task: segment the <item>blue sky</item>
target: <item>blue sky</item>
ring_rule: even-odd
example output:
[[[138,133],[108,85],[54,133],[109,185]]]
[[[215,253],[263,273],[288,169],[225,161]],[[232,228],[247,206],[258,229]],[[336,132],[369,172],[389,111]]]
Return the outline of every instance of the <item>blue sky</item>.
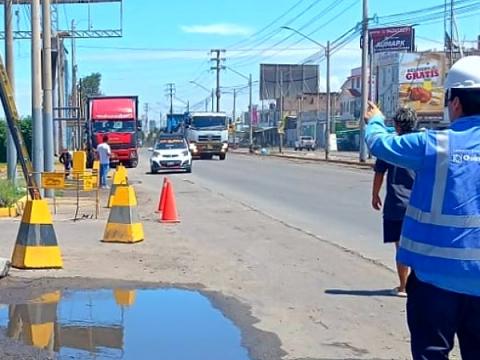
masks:
[[[127,94],[138,94],[141,102],[150,104],[150,117],[158,118],[160,112],[168,112],[168,101],[165,95],[165,83],[175,83],[177,90],[176,110],[183,110],[182,100],[189,100],[191,104],[199,103],[208,95],[206,91],[189,83],[192,79],[208,88],[214,87],[215,75],[209,70],[210,48],[226,48],[225,64],[246,75],[252,72],[254,81],[259,79],[259,62],[282,63],[300,63],[319,50],[316,45],[280,28],[283,24],[302,30],[321,43],[335,39],[357,23],[361,17],[362,0],[241,0],[168,1],[162,0],[123,0],[123,37],[115,39],[100,39],[78,40],[77,58],[80,77],[97,71],[103,73],[102,90],[106,95]],[[89,25],[94,29],[117,28],[120,22],[118,5],[103,5],[81,5],[58,5],[59,28],[64,30],[73,18],[81,29],[86,29]],[[25,40],[15,41],[16,69],[16,91],[19,109],[22,115],[30,115],[30,43]],[[356,37],[332,56],[332,87],[336,91],[349,73],[350,69],[360,65],[359,39]],[[407,12],[443,4],[443,0],[403,1],[369,0],[370,14],[381,16]],[[417,27],[418,50],[442,48],[443,19],[426,26],[422,18]],[[480,33],[480,8],[459,16],[457,20],[460,40],[475,40]],[[233,101],[231,91],[228,87],[246,84],[246,80],[227,69],[221,76],[226,93],[222,95],[222,110],[231,112]],[[18,6],[18,26],[23,30],[28,29],[28,12],[26,6]],[[245,90],[238,95],[237,111],[246,110],[249,92]],[[320,66],[322,89],[324,84],[325,63],[321,61]],[[262,32],[256,33],[283,14],[281,18]],[[258,84],[254,89],[254,102],[258,103]],[[408,16],[428,15],[420,12]],[[460,7],[463,0],[456,0]],[[17,16],[14,21],[17,28]]]

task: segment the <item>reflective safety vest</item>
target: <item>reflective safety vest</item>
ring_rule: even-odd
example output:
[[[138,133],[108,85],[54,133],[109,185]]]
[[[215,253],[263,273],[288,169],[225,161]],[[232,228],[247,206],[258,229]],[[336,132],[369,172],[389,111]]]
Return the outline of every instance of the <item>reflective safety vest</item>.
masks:
[[[397,260],[416,271],[453,277],[466,278],[480,278],[480,116],[458,119],[447,131],[427,131],[424,164],[417,174],[404,221]]]

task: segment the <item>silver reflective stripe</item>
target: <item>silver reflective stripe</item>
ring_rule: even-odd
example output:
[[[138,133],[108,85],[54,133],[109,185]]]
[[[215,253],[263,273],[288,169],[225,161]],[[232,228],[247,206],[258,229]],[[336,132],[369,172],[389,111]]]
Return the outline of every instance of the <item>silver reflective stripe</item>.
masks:
[[[436,134],[436,161],[435,178],[433,187],[431,207],[431,213],[440,215],[442,211],[446,186],[449,164],[449,146],[448,131],[438,131]]]
[[[413,206],[409,205],[406,211],[406,216],[407,216],[419,222],[429,224],[452,227],[463,228],[473,228],[480,227],[480,216],[476,215],[448,215],[435,213],[425,212]]]
[[[450,160],[449,155],[449,146],[448,131],[440,131],[436,133],[436,157],[435,178],[433,186],[431,206],[430,212],[423,211],[411,205],[408,206],[406,213],[407,216],[419,222],[429,224],[461,228],[471,228],[480,227],[480,215],[446,215],[442,213]]]
[[[441,247],[423,243],[417,242],[403,236],[402,236],[400,241],[400,245],[403,249],[422,255],[433,257],[443,258],[453,260],[476,261],[480,261],[480,249],[477,248],[473,249],[461,248]]]

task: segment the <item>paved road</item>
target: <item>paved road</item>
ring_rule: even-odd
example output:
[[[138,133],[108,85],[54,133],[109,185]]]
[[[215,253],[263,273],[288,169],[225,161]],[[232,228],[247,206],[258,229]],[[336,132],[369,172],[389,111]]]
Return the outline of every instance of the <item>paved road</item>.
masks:
[[[371,171],[321,163],[298,162],[282,159],[255,157],[229,154],[228,160],[221,162],[216,160],[195,162],[192,179],[205,187],[219,192],[229,197],[252,206],[288,223],[313,233],[323,238],[359,253],[366,257],[380,261],[393,268],[393,251],[391,247],[382,245],[381,230],[381,214],[371,209],[370,200],[372,175]]]

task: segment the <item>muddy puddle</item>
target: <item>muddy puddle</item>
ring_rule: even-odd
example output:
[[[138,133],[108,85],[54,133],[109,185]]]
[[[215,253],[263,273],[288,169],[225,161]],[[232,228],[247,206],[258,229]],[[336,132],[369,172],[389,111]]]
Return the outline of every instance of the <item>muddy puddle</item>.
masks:
[[[241,332],[232,321],[223,315],[221,311],[214,307],[208,298],[196,291],[176,289],[106,289],[77,291],[73,290],[53,291],[42,295],[24,304],[0,305],[0,337],[13,342],[21,348],[30,347],[37,349],[52,358],[69,359],[161,359],[165,360],[202,359],[214,360],[218,359],[241,360],[250,359],[248,352],[242,344]]]

